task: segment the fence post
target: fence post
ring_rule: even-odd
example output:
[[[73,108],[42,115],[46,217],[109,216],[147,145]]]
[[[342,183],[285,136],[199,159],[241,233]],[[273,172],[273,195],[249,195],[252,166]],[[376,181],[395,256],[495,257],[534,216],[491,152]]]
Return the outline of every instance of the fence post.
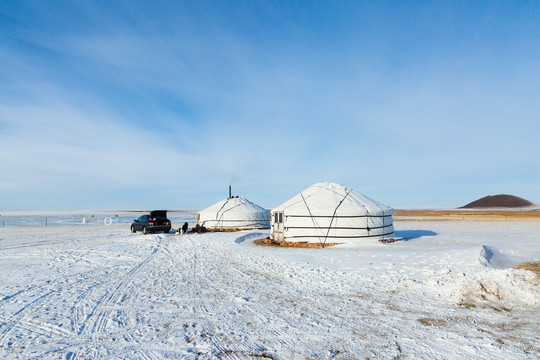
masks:
[[[45,217],[45,226],[47,226],[47,217]]]

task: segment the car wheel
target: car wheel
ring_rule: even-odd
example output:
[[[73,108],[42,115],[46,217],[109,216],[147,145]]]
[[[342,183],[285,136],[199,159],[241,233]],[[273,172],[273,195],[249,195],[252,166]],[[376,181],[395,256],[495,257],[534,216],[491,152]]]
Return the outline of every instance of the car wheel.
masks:
[[[144,235],[148,234],[148,231],[146,227],[143,227],[142,230],[143,234],[146,234]]]
[[[136,231],[133,225],[131,225],[131,233],[135,233]]]

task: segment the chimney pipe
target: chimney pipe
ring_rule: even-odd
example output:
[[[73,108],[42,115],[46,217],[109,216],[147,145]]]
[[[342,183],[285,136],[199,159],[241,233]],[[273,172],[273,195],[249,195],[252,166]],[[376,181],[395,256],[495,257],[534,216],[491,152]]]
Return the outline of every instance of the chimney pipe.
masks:
[[[232,197],[231,192],[231,185],[229,185],[229,198],[231,198]]]

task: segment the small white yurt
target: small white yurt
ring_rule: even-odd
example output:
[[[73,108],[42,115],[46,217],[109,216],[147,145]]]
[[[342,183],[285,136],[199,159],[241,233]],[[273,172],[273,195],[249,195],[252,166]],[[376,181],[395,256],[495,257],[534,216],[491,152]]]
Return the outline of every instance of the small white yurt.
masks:
[[[240,196],[230,197],[215,204],[197,213],[197,224],[208,229],[253,229],[270,228],[270,212],[267,210]]]
[[[392,217],[393,209],[377,202],[348,187],[333,182],[321,182],[313,185],[287,201],[273,209],[271,223],[272,228],[271,239],[277,242],[298,242],[319,243],[323,244],[335,242],[343,242],[354,239],[391,237],[394,232]]]

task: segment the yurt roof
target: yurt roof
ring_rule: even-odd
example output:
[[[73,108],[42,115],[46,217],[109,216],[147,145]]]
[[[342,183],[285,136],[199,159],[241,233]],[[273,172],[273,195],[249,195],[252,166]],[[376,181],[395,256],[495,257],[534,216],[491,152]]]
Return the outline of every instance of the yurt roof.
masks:
[[[230,216],[246,214],[253,214],[257,213],[268,212],[267,210],[241,196],[237,196],[225,199],[224,199],[200,211],[199,214],[207,214],[205,215],[220,213],[227,213],[227,216]]]
[[[391,207],[381,204],[358,192],[350,188],[340,184],[332,182],[321,182],[311,186],[289,200],[271,210],[274,212],[283,212],[288,215],[299,215],[316,216],[335,215],[345,216],[370,215],[390,215],[394,212]]]

